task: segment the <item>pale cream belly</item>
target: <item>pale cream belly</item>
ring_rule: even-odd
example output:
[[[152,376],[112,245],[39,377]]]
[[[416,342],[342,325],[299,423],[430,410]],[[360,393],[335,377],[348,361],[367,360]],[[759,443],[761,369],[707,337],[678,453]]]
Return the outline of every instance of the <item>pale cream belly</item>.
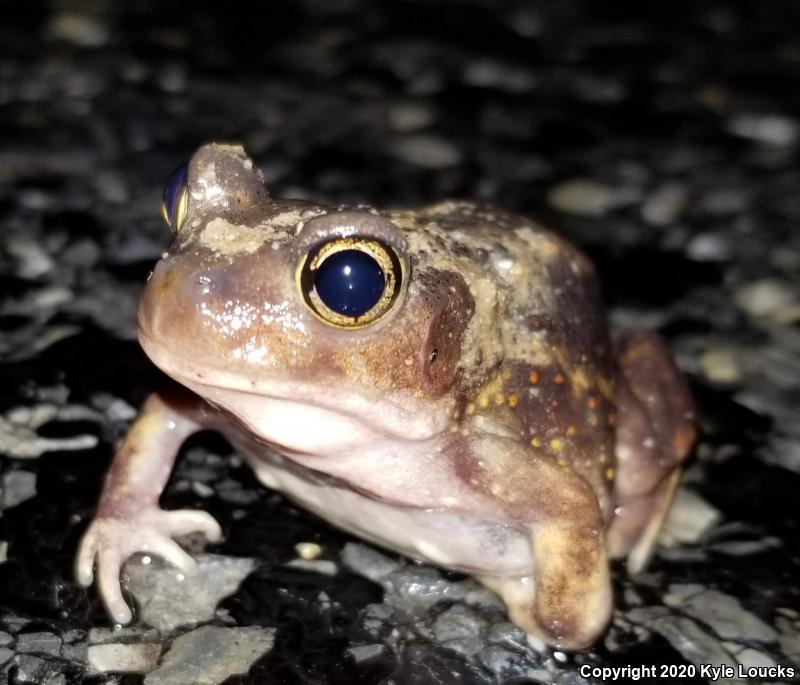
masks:
[[[288,460],[277,455],[265,459],[265,446],[242,445],[238,440],[237,446],[247,457],[259,480],[268,487],[280,491],[301,506],[334,525],[359,537],[417,560],[425,561],[447,568],[473,574],[510,577],[526,576],[532,574],[533,562],[529,540],[517,529],[480,521],[450,512],[399,507],[371,499],[361,494],[314,476],[312,472],[295,465],[286,468],[275,462]]]

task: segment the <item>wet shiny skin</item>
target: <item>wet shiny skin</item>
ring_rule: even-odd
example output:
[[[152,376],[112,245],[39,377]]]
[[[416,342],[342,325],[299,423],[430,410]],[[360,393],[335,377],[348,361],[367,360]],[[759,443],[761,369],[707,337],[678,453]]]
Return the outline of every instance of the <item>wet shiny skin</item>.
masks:
[[[218,540],[220,527],[203,511],[161,511],[157,505],[182,441],[192,433],[209,427],[221,431],[253,467],[260,480],[343,529],[414,558],[471,573],[505,599],[510,618],[526,630],[532,642],[581,649],[602,634],[612,609],[608,557],[626,557],[633,572],[647,561],[693,436],[691,403],[684,382],[657,336],[634,331],[613,351],[591,264],[567,242],[525,219],[464,203],[447,202],[413,211],[378,211],[368,207],[336,208],[270,198],[259,171],[237,146],[207,145],[189,163],[184,219],[178,221],[174,243],[153,271],[139,306],[140,340],[149,357],[186,389],[151,395],[112,463],[95,519],[82,540],[76,567],[80,583],[91,584],[95,566],[100,592],[113,619],[124,623],[131,617],[119,591],[119,569],[129,554],[144,550],[159,554],[189,573],[195,564],[172,538],[194,530]],[[311,312],[298,269],[311,249],[341,239],[373,241],[392,255],[396,291],[382,299],[384,310],[358,327]]]

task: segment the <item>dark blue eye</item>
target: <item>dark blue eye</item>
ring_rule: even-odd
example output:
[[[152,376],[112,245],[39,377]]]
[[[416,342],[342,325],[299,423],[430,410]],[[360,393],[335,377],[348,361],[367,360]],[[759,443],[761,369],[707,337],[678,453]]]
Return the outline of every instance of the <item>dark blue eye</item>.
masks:
[[[187,164],[183,164],[172,172],[163,193],[162,210],[162,215],[167,224],[177,231],[185,216],[187,199],[186,189],[188,168]]]
[[[385,276],[379,264],[371,255],[356,249],[347,249],[335,253],[328,257],[317,269],[314,281],[316,291],[320,299],[329,309],[338,314],[349,317],[359,317],[372,309],[382,297],[385,285]]]
[[[382,318],[398,300],[405,271],[401,257],[394,247],[368,238],[348,237],[334,239],[313,249],[302,259],[296,275],[299,288],[305,303],[316,317],[325,323],[336,328],[359,328],[375,322]]]

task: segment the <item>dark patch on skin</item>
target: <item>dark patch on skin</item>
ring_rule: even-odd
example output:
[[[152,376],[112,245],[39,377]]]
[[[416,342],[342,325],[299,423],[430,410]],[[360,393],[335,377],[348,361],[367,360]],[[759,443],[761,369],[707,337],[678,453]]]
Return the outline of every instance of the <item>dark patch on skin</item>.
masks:
[[[341,351],[338,355],[343,365],[349,365],[348,376],[355,377],[360,366],[369,371],[363,379],[363,384],[391,390],[410,390],[431,399],[440,398],[449,391],[457,380],[462,338],[474,308],[473,300],[465,283],[459,275],[441,271],[431,270],[415,275],[417,290],[394,319],[377,335],[362,340],[349,351]]]
[[[475,458],[467,438],[460,435],[453,435],[448,442],[447,449],[442,452],[449,457],[452,471],[455,477],[472,489],[481,488],[486,485],[486,478],[478,463],[479,459]]]
[[[458,274],[437,270],[431,270],[417,274],[417,283],[420,290],[420,298],[427,307],[430,313],[420,324],[428,330],[425,343],[419,354],[428,386],[435,395],[445,392],[455,383],[458,363],[460,359],[463,335],[474,310],[474,301],[463,278]]]

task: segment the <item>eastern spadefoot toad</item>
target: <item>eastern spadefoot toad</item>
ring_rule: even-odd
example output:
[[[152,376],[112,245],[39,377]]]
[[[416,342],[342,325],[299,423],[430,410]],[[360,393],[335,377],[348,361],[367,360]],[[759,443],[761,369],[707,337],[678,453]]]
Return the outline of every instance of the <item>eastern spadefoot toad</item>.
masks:
[[[473,575],[504,598],[510,617],[536,642],[574,649],[591,644],[603,631],[612,609],[608,558],[627,557],[630,570],[639,570],[648,559],[694,436],[691,402],[686,385],[657,335],[633,332],[613,351],[592,265],[575,247],[529,220],[467,203],[445,202],[413,211],[383,211],[368,207],[336,207],[270,198],[262,175],[239,146],[210,143],[170,179],[163,212],[175,238],[148,281],[139,308],[139,340],[151,360],[188,390],[151,395],[113,460],[95,517],[82,540],[76,567],[80,583],[90,585],[95,564],[100,591],[112,619],[124,624],[132,618],[118,585],[121,564],[139,550],[158,554],[188,573],[196,563],[172,538],[195,530],[219,540],[221,528],[205,511],[162,511],[157,504],[183,440],[208,427],[220,431],[248,461],[261,481],[342,529],[410,557]]]

